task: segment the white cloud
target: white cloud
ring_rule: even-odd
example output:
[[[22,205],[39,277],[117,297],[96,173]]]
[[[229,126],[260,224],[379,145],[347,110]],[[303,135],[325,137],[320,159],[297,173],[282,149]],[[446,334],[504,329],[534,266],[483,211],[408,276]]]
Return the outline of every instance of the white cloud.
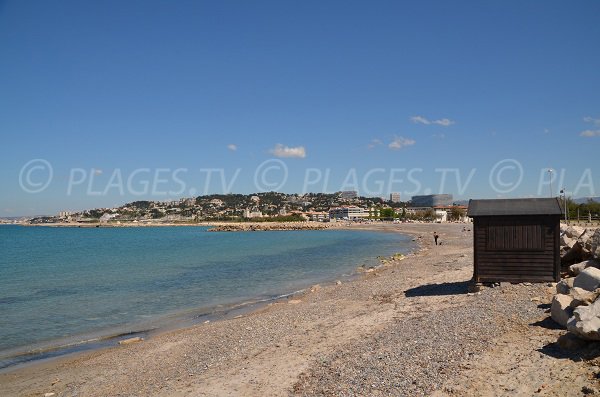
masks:
[[[445,118],[441,119],[432,121],[433,124],[436,124],[444,126],[449,126],[453,124],[455,124],[455,122],[449,119]]]
[[[292,147],[285,146],[281,144],[276,144],[274,148],[270,150],[270,153],[277,157],[284,158],[306,158],[306,153],[304,146]]]
[[[102,175],[103,174],[103,170],[99,169],[94,169],[93,171],[96,176]]]
[[[600,130],[585,130],[580,133],[580,136],[585,137],[600,137]]]
[[[393,150],[398,150],[404,147],[413,145],[417,142],[416,141],[412,139],[400,137],[396,137],[393,141],[389,143],[388,147]]]
[[[600,119],[596,119],[589,116],[585,117],[583,119],[585,122],[592,123],[596,125],[600,125]]]
[[[237,145],[233,144],[229,144],[228,146],[227,144],[227,149],[229,149],[231,151],[236,151],[237,149]]]
[[[428,125],[432,123],[431,122],[425,118],[421,116],[414,116],[409,119],[414,123],[419,123]]]
[[[428,125],[435,124],[447,127],[453,124],[455,124],[455,122],[451,120],[446,118],[435,120],[430,120],[424,117],[420,116],[414,116],[409,119],[414,123]]]
[[[379,139],[374,139],[366,146],[370,149],[372,149],[383,144],[383,142]]]

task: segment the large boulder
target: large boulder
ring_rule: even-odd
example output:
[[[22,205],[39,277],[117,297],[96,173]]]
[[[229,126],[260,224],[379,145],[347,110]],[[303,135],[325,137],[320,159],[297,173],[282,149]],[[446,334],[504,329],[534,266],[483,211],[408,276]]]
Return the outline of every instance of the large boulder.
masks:
[[[586,260],[588,261],[584,261],[571,265],[569,268],[569,273],[570,273],[576,276],[578,275],[584,270],[589,267],[591,267],[600,268],[600,264],[598,261],[592,260]]]
[[[563,234],[570,238],[574,239],[578,239],[585,231],[585,229],[581,227],[577,226],[569,226],[561,225],[561,234]]]
[[[561,265],[567,265],[580,262],[589,258],[585,258],[583,247],[578,241],[561,257]]]
[[[570,248],[574,245],[577,240],[569,237],[564,234],[560,236],[560,246],[562,247],[566,247]]]
[[[590,254],[591,257],[591,252],[592,238],[595,234],[596,231],[593,229],[586,229],[584,233],[577,239],[577,243],[578,242],[582,245],[584,253],[589,254]]]
[[[579,274],[574,280],[573,287],[578,287],[588,291],[593,291],[600,287],[600,269],[592,267],[588,267]]]
[[[573,299],[568,295],[558,294],[553,297],[551,308],[551,317],[555,322],[565,328],[569,319],[573,313],[573,309],[571,306]]]
[[[566,278],[557,283],[556,288],[557,293],[560,294],[568,295],[570,291],[570,289],[574,287],[573,286],[575,278],[574,277],[570,278]]]
[[[568,330],[581,338],[589,340],[600,340],[600,300],[598,300],[591,305],[587,306],[580,306],[574,309],[572,317],[568,320],[567,325]]]
[[[591,304],[597,299],[600,294],[600,288],[593,291],[588,291],[579,287],[575,287],[570,290],[570,295],[572,299],[570,305],[573,309],[579,306],[586,306]]]

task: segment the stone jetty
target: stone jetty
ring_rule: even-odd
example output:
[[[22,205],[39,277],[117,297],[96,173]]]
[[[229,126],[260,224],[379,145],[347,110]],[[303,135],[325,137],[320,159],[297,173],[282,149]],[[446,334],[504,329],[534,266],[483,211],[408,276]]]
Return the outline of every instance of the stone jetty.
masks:
[[[215,225],[208,231],[217,232],[226,232],[249,231],[282,231],[305,230],[322,230],[332,228],[334,224],[318,222],[262,222],[260,223],[226,223]]]

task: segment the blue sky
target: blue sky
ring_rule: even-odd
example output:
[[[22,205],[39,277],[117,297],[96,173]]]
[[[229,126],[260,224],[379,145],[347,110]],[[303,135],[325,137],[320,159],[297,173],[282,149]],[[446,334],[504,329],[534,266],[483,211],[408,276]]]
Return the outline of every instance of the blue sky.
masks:
[[[407,200],[412,194],[451,193],[458,199],[550,195],[547,177],[554,176],[554,195],[560,185],[576,196],[600,195],[600,51],[599,1],[424,2],[292,1],[221,2],[105,1],[5,1],[0,3],[0,130],[2,141],[0,176],[0,216],[53,213],[57,211],[109,206],[139,199],[168,199],[205,193],[250,192],[276,187],[282,192],[331,191],[356,188],[363,194],[380,196],[396,190]]]

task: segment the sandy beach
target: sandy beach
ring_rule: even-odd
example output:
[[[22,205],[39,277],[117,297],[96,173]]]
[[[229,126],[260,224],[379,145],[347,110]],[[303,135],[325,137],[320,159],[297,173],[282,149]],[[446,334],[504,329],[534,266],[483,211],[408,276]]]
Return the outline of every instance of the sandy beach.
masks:
[[[285,395],[362,396],[404,395],[409,396],[565,396],[598,395],[600,388],[596,374],[600,371],[599,349],[596,343],[579,350],[562,350],[555,342],[565,332],[554,326],[547,312],[554,288],[546,284],[507,284],[473,293],[467,292],[472,273],[472,234],[463,230],[463,224],[388,224],[355,226],[414,235],[421,248],[407,257],[387,260],[383,266],[349,282],[315,286],[303,293],[236,318],[207,323],[155,336],[144,341],[91,352],[81,353],[0,373],[0,396],[281,396]],[[434,246],[432,232],[438,231],[442,245]]]

